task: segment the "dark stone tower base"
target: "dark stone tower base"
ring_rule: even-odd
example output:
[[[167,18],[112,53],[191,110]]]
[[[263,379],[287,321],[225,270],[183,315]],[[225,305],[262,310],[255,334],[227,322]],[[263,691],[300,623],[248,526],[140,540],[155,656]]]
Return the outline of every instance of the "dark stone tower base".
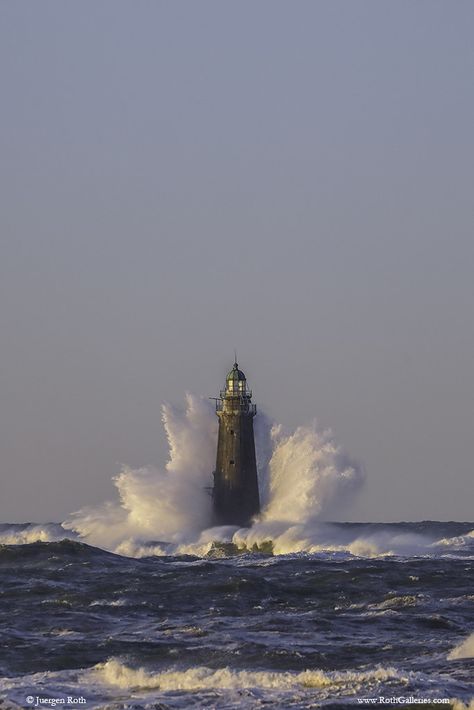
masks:
[[[252,518],[260,512],[260,507],[253,426],[253,418],[256,413],[256,406],[251,403],[251,392],[247,390],[245,377],[236,364],[227,377],[225,390],[221,391],[220,397],[216,402],[216,412],[219,418],[219,429],[216,468],[214,475],[213,500],[215,524],[248,526]]]

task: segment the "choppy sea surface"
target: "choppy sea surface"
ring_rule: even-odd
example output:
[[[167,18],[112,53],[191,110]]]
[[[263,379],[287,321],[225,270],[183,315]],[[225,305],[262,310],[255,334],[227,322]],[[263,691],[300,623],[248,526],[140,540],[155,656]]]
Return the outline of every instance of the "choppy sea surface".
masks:
[[[238,550],[233,544],[215,543],[203,557],[185,555],[124,557],[73,539],[15,544],[34,537],[34,525],[0,525],[0,632],[0,707],[51,707],[57,698],[59,707],[114,708],[339,708],[370,705],[369,698],[451,699],[454,707],[468,706],[474,694],[474,542],[473,523],[426,522],[387,524],[325,524],[325,534],[334,533],[339,545],[311,553],[272,554],[270,543],[260,551]],[[362,548],[354,555],[354,540],[378,538],[386,541],[403,539],[425,541],[402,553],[372,553]],[[58,537],[62,528],[51,525]],[[395,706],[409,706],[398,700]]]

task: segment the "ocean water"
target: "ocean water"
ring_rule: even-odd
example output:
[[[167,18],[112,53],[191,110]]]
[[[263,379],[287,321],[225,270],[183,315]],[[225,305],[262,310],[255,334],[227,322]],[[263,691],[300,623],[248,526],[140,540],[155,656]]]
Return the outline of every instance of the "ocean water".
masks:
[[[340,708],[372,705],[371,699],[385,698],[392,707],[440,706],[474,710],[474,523],[438,522],[380,524],[330,523],[322,521],[342,517],[367,484],[362,467],[344,452],[329,430],[321,430],[315,422],[288,432],[260,413],[255,420],[257,456],[262,512],[249,528],[213,527],[209,492],[216,449],[217,421],[207,401],[188,394],[184,408],[163,407],[163,421],[169,443],[169,459],[164,467],[124,468],[115,476],[117,499],[77,511],[62,523],[0,524],[0,710],[22,707],[149,708]]]
[[[380,697],[449,698],[467,706],[474,694],[474,591],[473,587],[474,523],[396,523],[392,524],[324,524],[324,534],[338,540],[338,550],[281,554],[241,551],[232,543],[214,543],[204,556],[183,555],[126,557],[74,540],[12,544],[11,539],[23,540],[40,530],[53,536],[60,534],[59,526],[5,525],[0,527],[0,537],[11,542],[0,547],[0,694],[6,706],[32,707],[25,698],[39,696],[44,708],[48,699],[84,698],[86,708],[275,708],[348,707],[363,698]],[[416,554],[376,554],[357,556],[352,551],[355,540],[397,540],[405,536],[419,540]]]

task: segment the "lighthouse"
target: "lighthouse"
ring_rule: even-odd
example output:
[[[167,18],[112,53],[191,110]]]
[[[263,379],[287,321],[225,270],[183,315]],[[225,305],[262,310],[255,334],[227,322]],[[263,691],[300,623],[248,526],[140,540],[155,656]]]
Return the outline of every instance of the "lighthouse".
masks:
[[[220,397],[216,399],[216,413],[219,419],[219,427],[216,466],[214,473],[213,502],[215,523],[221,525],[234,525],[247,526],[253,517],[260,512],[260,507],[255,448],[253,422],[257,406],[251,402],[252,392],[247,387],[246,377],[235,362],[233,368],[227,375],[225,389],[220,392]]]

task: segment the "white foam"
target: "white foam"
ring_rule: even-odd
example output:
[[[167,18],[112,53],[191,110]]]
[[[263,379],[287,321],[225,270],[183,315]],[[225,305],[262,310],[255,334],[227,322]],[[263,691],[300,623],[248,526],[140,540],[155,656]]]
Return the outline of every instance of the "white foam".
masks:
[[[122,607],[127,605],[127,601],[124,599],[110,600],[104,599],[100,599],[94,601],[89,604],[89,606],[103,606],[118,607]]]
[[[384,531],[356,535],[353,539],[347,539],[347,532],[336,525],[319,523],[315,521],[309,521],[305,524],[289,525],[283,522],[274,521],[269,523],[255,523],[250,530],[238,530],[233,537],[233,542],[240,547],[246,547],[250,549],[254,546],[261,547],[265,541],[271,540],[273,544],[273,550],[275,554],[289,554],[299,552],[306,552],[312,554],[344,554],[352,556],[373,558],[398,555],[430,554],[430,541],[421,535],[407,534],[395,534]]]
[[[417,606],[424,597],[421,595],[405,595],[401,596],[392,596],[378,603],[369,605],[369,608],[377,610],[387,610]]]
[[[123,689],[137,688],[144,689],[158,688],[164,691],[194,691],[202,689],[240,689],[253,687],[267,689],[320,688],[331,687],[356,689],[363,685],[394,680],[405,681],[406,677],[394,668],[379,667],[372,670],[358,672],[354,671],[339,671],[327,672],[320,670],[306,670],[302,672],[234,671],[227,667],[215,670],[205,667],[195,667],[184,671],[178,670],[163,671],[154,673],[143,668],[134,669],[121,663],[116,659],[110,659],[105,663],[95,666],[91,676],[94,681],[108,684]]]
[[[448,660],[452,660],[466,658],[470,658],[474,657],[474,632],[469,637],[464,640],[453,649],[451,651],[447,656]]]
[[[470,530],[467,534],[448,538],[443,538],[435,542],[433,546],[439,546],[450,547],[456,549],[461,549],[473,546],[474,542],[474,530]]]

